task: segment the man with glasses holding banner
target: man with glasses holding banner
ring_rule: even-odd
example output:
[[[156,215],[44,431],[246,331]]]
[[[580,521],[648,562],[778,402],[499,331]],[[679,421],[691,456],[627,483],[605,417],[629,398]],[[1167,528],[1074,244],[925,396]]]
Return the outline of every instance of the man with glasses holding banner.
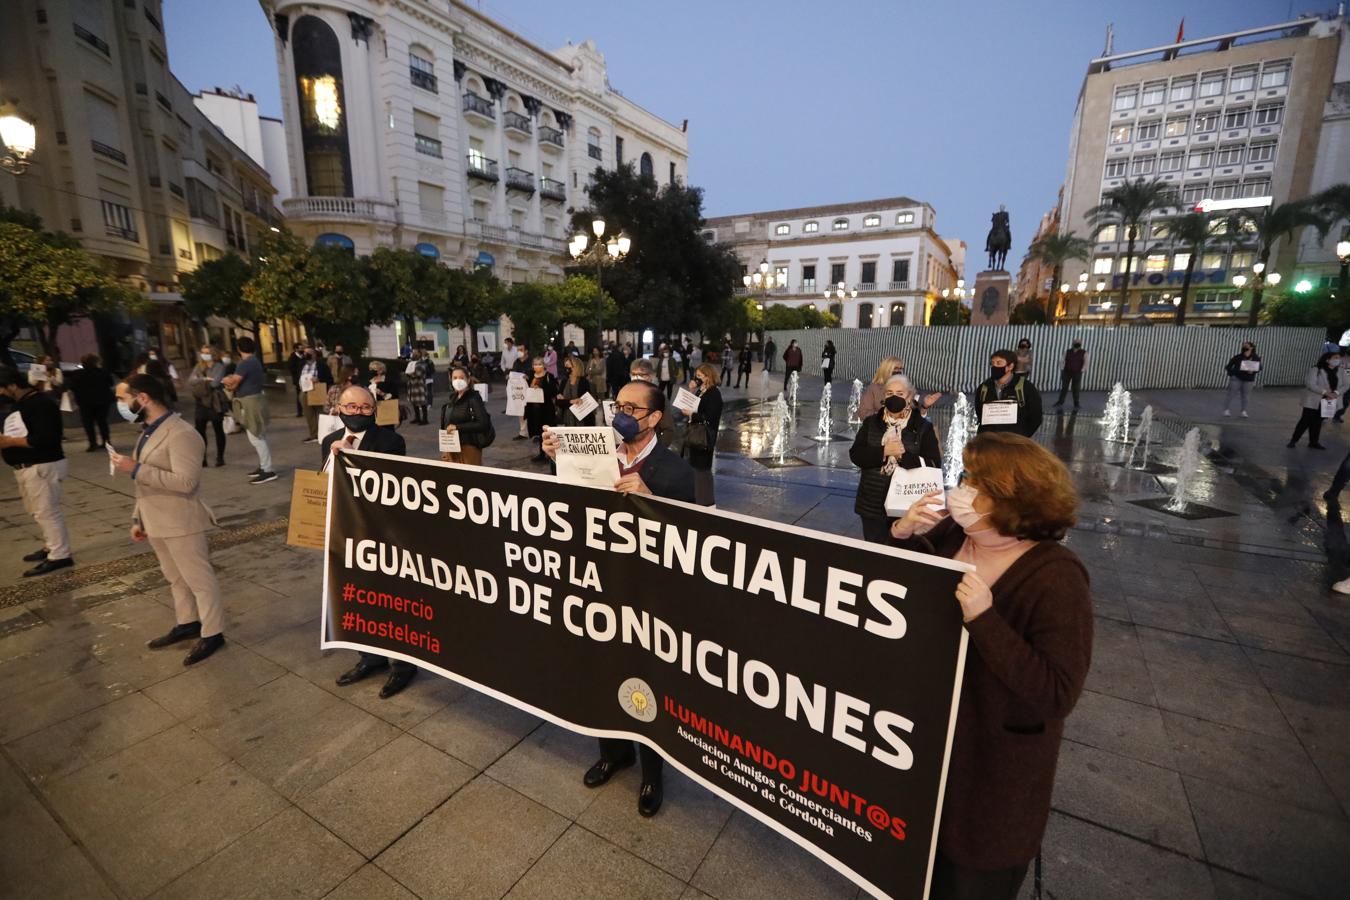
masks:
[[[660,388],[645,381],[634,380],[623,386],[617,396],[613,426],[620,436],[619,467],[613,489],[625,494],[643,494],[695,503],[695,472],[685,460],[662,444],[655,436],[665,413],[666,399]],[[638,812],[645,817],[655,816],[663,801],[662,775],[663,759],[655,750],[639,743],[636,755],[630,741],[603,737],[599,741],[601,758],[585,772],[583,781],[589,787],[598,787],[608,782],[615,773],[641,759],[642,779],[638,800]],[[545,428],[542,440],[543,452],[554,460],[559,446],[558,438]]]
[[[327,435],[322,442],[322,471],[334,464],[336,455],[342,451],[361,449],[370,452],[406,456],[406,445],[403,437],[392,428],[375,424],[375,399],[366,388],[354,385],[344,390],[335,408],[345,427]],[[379,695],[381,699],[388,699],[403,690],[412,680],[417,670],[413,664],[400,660],[392,660],[378,654],[361,651],[358,663],[336,679],[337,686],[346,686],[357,682],[386,667],[391,671]]]

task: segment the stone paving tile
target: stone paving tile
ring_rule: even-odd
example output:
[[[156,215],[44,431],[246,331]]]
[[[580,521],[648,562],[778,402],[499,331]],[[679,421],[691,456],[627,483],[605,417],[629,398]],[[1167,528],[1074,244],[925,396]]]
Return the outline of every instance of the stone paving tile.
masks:
[[[355,664],[356,656],[353,651],[339,651],[333,660],[332,675],[324,674],[325,684],[316,677],[316,683],[346,700],[350,703],[402,730],[410,730],[465,695],[470,689],[430,671],[420,670],[410,685],[392,698],[381,699],[378,692],[387,679],[387,674],[379,673],[355,685],[339,688],[333,683],[338,674]]]
[[[731,806],[672,767],[664,769],[664,800],[660,813],[651,819],[638,815],[636,799],[641,780],[639,768],[635,766],[619,773],[598,794],[595,800],[577,819],[577,824],[687,883],[734,811]]]
[[[7,762],[0,758],[0,777],[3,781],[0,809],[0,835],[5,836],[0,842],[0,873],[4,873],[0,885],[20,883],[37,874],[46,866],[46,861],[74,845],[71,838],[51,816],[23,781],[22,776],[11,769]]]
[[[106,667],[95,665],[54,681],[13,694],[0,700],[0,742],[8,743],[52,725],[111,702],[134,691],[134,685],[110,677]]]
[[[1224,620],[1207,596],[1202,594],[1163,600],[1131,596],[1126,597],[1131,619],[1136,624],[1160,630],[1178,632],[1212,640],[1236,643],[1235,639]]]
[[[233,759],[242,756],[261,743],[279,741],[273,730],[287,721],[303,720],[343,704],[339,699],[292,674],[284,674],[277,678],[241,692],[224,703],[207,706],[185,720],[194,731]]]
[[[568,819],[481,774],[375,860],[379,867],[419,897],[496,900],[504,895],[568,828]]]
[[[594,801],[600,790],[586,787],[582,780],[583,773],[599,756],[595,738],[573,732],[546,722],[485,770],[489,776],[570,819],[575,819]]]
[[[1085,689],[1066,722],[1064,738],[1166,768],[1175,768],[1173,754],[1158,710],[1154,707],[1123,700]]]
[[[401,885],[372,862],[363,866],[329,893],[325,895],[325,900],[419,900],[416,896]]]
[[[684,883],[577,825],[572,825],[544,855],[513,887],[506,897],[512,900],[553,900],[562,894],[597,900],[629,900],[634,897],[655,900],[678,900],[686,887]]]
[[[1052,811],[1042,849],[1043,886],[1046,897],[1079,900],[1202,900],[1216,896],[1206,864]],[[1028,884],[1024,884],[1023,896],[1029,896]]]
[[[298,809],[290,807],[183,874],[154,895],[157,900],[225,900],[238,897],[323,897],[365,862],[359,854]]]
[[[1197,675],[1221,681],[1256,685],[1260,683],[1257,674],[1242,649],[1229,642],[1211,640],[1186,634],[1140,626],[1138,630],[1139,641],[1145,658],[1152,668],[1155,664],[1192,671]]]
[[[1343,665],[1350,664],[1350,656],[1309,616],[1307,625],[1298,625],[1262,617],[1225,614],[1226,621],[1239,642],[1245,646],[1281,652]]]
[[[1065,741],[1061,747],[1052,808],[1186,855],[1201,856],[1203,852],[1185,796],[1180,776],[1174,771],[1113,754],[1071,741]]]
[[[405,733],[297,802],[302,809],[369,859],[376,856],[475,776],[475,770]]]
[[[1086,682],[1086,687],[1097,692],[1140,703],[1153,704],[1155,700],[1153,686],[1132,624],[1128,624],[1098,617],[1094,629],[1094,643],[1091,666]]]
[[[57,681],[99,665],[98,660],[88,646],[76,641],[54,642],[35,642],[36,649],[14,655],[0,662],[0,699]],[[30,634],[51,639],[51,628],[42,624],[18,635],[11,636],[0,642],[0,648],[8,649],[11,643]]]
[[[475,691],[465,689],[460,697],[410,730],[417,737],[481,771],[487,768],[542,724],[539,719],[519,709]]]
[[[39,783],[62,776],[90,763],[102,759],[177,724],[173,717],[143,694],[135,693],[27,736],[9,745],[8,749],[16,761],[34,781]]]
[[[1264,797],[1239,791],[1186,775],[1183,779],[1209,861],[1247,875],[1271,885],[1316,897],[1340,896],[1350,878],[1350,825],[1343,816],[1327,816]]]
[[[41,864],[20,874],[17,869],[0,866],[5,873],[4,896],[10,900],[54,900],[68,898],[72,900],[116,900],[117,896],[101,875],[96,871],[80,848],[66,845],[63,849],[41,855]]]
[[[1195,667],[1180,668],[1168,665],[1149,663],[1149,669],[1160,708],[1276,737],[1287,737],[1290,733],[1288,722],[1269,692],[1263,685],[1227,681],[1206,677]]]
[[[236,697],[262,684],[282,676],[286,670],[244,647],[230,642],[227,635],[225,646],[204,662],[185,670],[182,674],[158,683],[145,690],[150,697],[180,719],[187,719],[202,711],[229,707]]]
[[[1215,893],[1218,900],[1295,900],[1298,896],[1263,883],[1251,877],[1219,869],[1211,868],[1211,875],[1214,883]]]
[[[857,892],[856,887],[824,862],[798,848],[794,843],[744,814],[739,812],[733,814],[689,883],[694,887],[717,898],[744,900],[816,900],[820,898],[853,898]]]

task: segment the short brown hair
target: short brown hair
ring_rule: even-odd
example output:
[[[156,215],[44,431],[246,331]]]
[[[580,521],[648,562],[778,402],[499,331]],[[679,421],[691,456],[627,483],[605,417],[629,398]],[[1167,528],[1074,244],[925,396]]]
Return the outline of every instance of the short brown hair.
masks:
[[[1078,497],[1067,468],[1059,458],[1028,438],[1007,432],[987,432],[976,437],[967,444],[964,454],[966,477],[977,490],[991,499],[995,505],[989,519],[1000,534],[1032,540],[1060,540],[1075,523]]]

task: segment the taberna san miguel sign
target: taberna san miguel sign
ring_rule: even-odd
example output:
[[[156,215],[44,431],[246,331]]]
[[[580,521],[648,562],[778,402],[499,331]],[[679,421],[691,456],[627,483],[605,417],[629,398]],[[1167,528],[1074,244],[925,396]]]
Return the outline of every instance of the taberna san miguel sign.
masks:
[[[330,477],[322,645],[374,651],[410,661],[575,732],[644,741],[698,783],[787,836],[878,897],[926,897],[966,643],[954,589],[967,567],[959,563],[682,503],[565,484],[544,476],[357,452],[342,454]],[[593,760],[577,759],[578,773]]]

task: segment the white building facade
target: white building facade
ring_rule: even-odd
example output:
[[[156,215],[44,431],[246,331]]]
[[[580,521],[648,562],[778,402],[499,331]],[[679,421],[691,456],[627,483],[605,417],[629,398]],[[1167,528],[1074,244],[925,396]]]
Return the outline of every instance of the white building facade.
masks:
[[[279,203],[288,198],[291,184],[290,170],[284,126],[281,119],[261,115],[253,95],[236,90],[225,90],[218,87],[193,96],[194,105],[233,142],[242,149],[267,172],[276,191],[273,199]]]
[[[260,0],[275,32],[290,168],[289,198],[282,203],[289,227],[304,239],[347,246],[363,256],[380,246],[414,248],[453,267],[490,266],[503,281],[556,281],[562,278],[572,210],[587,208],[586,188],[593,169],[630,162],[662,183],[687,176],[686,132],[644,110],[608,87],[604,58],[590,41],[549,53],[460,2],[413,0],[314,2]]]
[[[930,307],[963,277],[951,248],[936,232],[936,214],[929,204],[904,197],[764,212],[707,219],[702,233],[706,241],[728,245],[741,261],[743,272],[754,272],[766,261],[775,280],[784,284],[765,293],[766,303],[813,307],[836,314],[842,327],[863,328],[925,324]],[[738,292],[756,294],[764,292],[739,287]],[[845,295],[841,300],[836,292],[842,282]]]

